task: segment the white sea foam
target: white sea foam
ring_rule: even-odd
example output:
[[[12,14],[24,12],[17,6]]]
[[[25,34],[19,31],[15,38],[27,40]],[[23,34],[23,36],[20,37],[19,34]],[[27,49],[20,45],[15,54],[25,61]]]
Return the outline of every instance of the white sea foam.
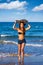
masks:
[[[3,57],[11,56],[8,54],[10,53],[0,53],[0,58]]]
[[[8,53],[0,53],[0,58],[5,57],[13,56],[13,54],[12,52],[12,54]],[[13,53],[16,54],[18,53]]]
[[[4,39],[3,43],[8,43],[13,44],[17,44],[17,42],[13,41],[5,41]]]
[[[2,41],[0,41],[0,43],[11,44],[19,45],[18,44],[18,43],[14,41],[11,41],[7,40],[9,41],[4,40]],[[43,44],[36,44],[30,43],[32,44],[28,43],[30,44],[26,43],[26,46],[30,46],[37,47],[43,47]]]
[[[0,58],[4,58],[4,57],[11,57],[11,56],[14,56],[18,54],[16,53],[13,54],[13,53],[11,54],[10,53],[0,53]],[[43,55],[38,53],[37,54],[32,54],[30,56],[43,56]],[[29,55],[29,54],[26,54],[26,55]],[[14,55],[14,54],[16,54]]]
[[[43,44],[26,44],[26,46],[30,46],[39,47],[43,47]]]
[[[6,35],[2,34],[1,36],[0,34],[1,37],[5,37],[9,35]]]
[[[0,37],[8,37],[13,36],[13,35],[1,34]]]

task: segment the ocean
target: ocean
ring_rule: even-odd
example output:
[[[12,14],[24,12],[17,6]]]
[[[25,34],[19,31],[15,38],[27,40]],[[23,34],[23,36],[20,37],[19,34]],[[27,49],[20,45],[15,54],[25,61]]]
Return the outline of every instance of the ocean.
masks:
[[[24,49],[24,52],[28,54],[33,54],[35,56],[43,56],[43,22],[29,22],[30,26],[31,24],[31,29],[26,31],[25,33],[26,45]],[[8,55],[4,55],[7,54],[14,53],[18,53],[18,46],[14,44],[18,44],[18,32],[12,28],[14,27],[13,26],[14,22],[0,22],[0,57],[4,56],[3,57]],[[17,23],[16,27],[20,26],[18,25]],[[28,25],[24,26],[27,27],[27,26]]]

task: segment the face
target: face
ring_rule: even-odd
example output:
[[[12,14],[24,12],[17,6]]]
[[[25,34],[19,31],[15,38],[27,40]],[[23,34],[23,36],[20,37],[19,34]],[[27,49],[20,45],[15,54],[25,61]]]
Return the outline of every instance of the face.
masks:
[[[21,22],[20,27],[23,28],[24,26],[23,22],[22,24]]]

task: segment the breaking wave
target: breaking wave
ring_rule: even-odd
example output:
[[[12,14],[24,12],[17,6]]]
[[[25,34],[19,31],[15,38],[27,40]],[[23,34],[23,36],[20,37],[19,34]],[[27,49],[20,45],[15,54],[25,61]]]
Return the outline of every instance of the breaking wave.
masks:
[[[14,41],[11,41],[1,40],[0,43],[7,44],[13,44],[18,45],[18,43]],[[37,47],[43,47],[43,44],[34,44],[32,43],[33,44],[28,43],[30,44],[26,43],[26,46],[30,46]]]

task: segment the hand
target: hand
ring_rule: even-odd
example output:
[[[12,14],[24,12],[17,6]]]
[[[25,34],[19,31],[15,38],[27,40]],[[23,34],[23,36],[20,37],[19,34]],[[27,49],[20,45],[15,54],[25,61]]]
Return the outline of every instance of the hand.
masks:
[[[14,22],[16,23],[16,19]]]
[[[15,21],[13,26],[13,30],[16,24],[16,21]]]

